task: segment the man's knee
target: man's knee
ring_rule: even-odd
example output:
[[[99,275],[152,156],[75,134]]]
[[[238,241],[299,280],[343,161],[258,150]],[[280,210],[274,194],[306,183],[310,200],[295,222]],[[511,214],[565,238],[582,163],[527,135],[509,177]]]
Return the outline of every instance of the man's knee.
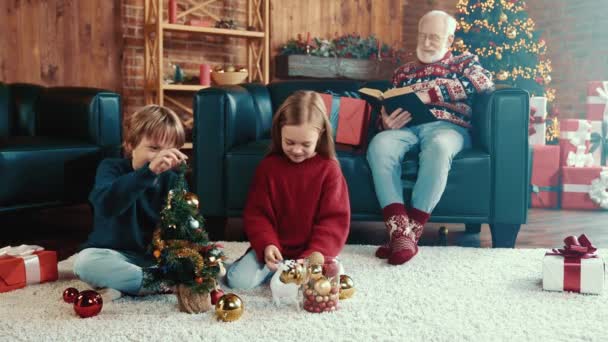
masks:
[[[392,157],[398,147],[396,146],[394,138],[391,135],[389,131],[385,131],[377,134],[371,141],[368,147],[366,156],[369,163],[373,163],[375,159],[376,160]]]

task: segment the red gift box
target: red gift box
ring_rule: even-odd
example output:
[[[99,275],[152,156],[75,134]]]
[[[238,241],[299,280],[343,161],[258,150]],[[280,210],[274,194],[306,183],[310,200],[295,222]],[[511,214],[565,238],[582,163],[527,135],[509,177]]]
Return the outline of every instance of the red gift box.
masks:
[[[607,191],[608,185],[608,168],[598,167],[575,168],[571,167],[562,167],[562,202],[561,207],[564,209],[579,209],[596,210],[601,208],[608,209],[608,195]]]
[[[593,121],[608,121],[608,109],[607,105],[608,101],[608,81],[592,81],[588,83],[587,91],[586,108],[586,119]]]
[[[564,166],[568,166],[568,155],[572,153],[576,154],[580,146],[585,148],[580,152],[589,153],[591,136],[591,126],[590,122],[586,120],[570,119],[565,119],[560,121],[560,134],[559,143],[561,151],[560,161],[560,165]]]
[[[531,185],[531,206],[537,208],[557,208],[559,204],[558,200],[560,187],[560,147],[557,145],[534,145],[533,149]]]
[[[364,100],[355,98],[345,97],[329,94],[320,94],[324,101],[326,106],[328,115],[333,128],[334,139],[336,143],[358,146],[363,145],[365,141],[366,134],[371,116],[371,106]]]
[[[55,251],[44,251],[33,252],[31,255],[15,256],[5,255],[0,257],[0,293],[22,288],[29,284],[40,283],[57,280],[58,276],[57,255]]]

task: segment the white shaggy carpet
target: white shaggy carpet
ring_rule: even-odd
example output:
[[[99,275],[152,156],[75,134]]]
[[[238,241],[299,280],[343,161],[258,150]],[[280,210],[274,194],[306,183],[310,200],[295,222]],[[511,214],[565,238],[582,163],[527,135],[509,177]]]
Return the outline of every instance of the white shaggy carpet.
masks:
[[[303,311],[296,312],[293,306],[278,308],[273,306],[268,286],[250,291],[235,291],[244,301],[246,311],[239,321],[229,323],[217,322],[212,312],[196,315],[185,314],[178,311],[174,295],[161,295],[146,297],[125,297],[105,305],[101,313],[94,318],[80,319],[74,312],[72,307],[61,300],[62,291],[70,285],[84,290],[85,285],[74,279],[63,279],[56,282],[32,286],[0,295],[0,341],[58,341],[111,341],[115,340],[144,341],[276,341],[280,340],[325,341],[460,341],[464,340],[485,341],[539,341],[606,341],[608,337],[608,297],[605,293],[601,296],[546,292],[541,287],[542,259],[545,249],[468,249],[456,247],[424,247],[413,261],[398,268],[373,257],[375,247],[348,245],[341,258],[348,274],[354,279],[357,290],[354,298],[341,302],[341,309],[334,313],[314,314]],[[244,243],[225,243],[226,255],[237,258],[248,246]],[[61,262],[59,271],[68,274],[69,262]]]

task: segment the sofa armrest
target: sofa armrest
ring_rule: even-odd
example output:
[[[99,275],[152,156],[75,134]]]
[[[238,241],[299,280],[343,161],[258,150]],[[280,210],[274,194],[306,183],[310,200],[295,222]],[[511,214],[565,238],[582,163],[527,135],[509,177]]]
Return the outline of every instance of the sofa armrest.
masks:
[[[93,88],[61,87],[47,88],[41,95],[37,103],[38,113],[36,125],[36,134],[43,136],[58,136],[84,140],[115,152],[120,150],[122,138],[122,125],[121,102],[120,96],[115,93]]]
[[[474,120],[474,143],[490,154],[491,158],[492,182],[493,189],[492,218],[493,223],[521,224],[526,222],[528,205],[529,191],[528,127],[529,117],[529,94],[523,89],[501,89],[489,94],[482,95],[476,100]]]
[[[224,162],[226,153],[233,147],[253,141],[267,134],[272,114],[268,92],[265,86],[249,84],[241,86],[229,86],[208,88],[200,91],[195,95],[193,104],[195,125],[193,131],[194,153],[195,157],[194,174],[194,188],[201,201],[201,210],[204,215],[225,216],[224,195]]]

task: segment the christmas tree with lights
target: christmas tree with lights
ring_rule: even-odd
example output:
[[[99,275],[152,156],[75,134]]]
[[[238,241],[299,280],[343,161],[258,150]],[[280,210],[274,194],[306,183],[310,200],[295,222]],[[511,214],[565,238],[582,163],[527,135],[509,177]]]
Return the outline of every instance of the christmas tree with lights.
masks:
[[[467,52],[475,54],[479,57],[481,64],[492,73],[497,84],[504,84],[524,89],[530,92],[531,96],[545,96],[550,104],[555,98],[555,89],[548,86],[551,82],[551,61],[545,57],[547,48],[544,40],[540,38],[540,33],[535,30],[535,23],[528,15],[525,2],[521,0],[458,0],[456,18],[459,24],[453,46],[454,54],[458,55]]]
[[[204,220],[199,212],[199,201],[196,195],[187,191],[185,176],[186,165],[184,163],[179,170],[179,178],[168,194],[166,203],[160,214],[161,219],[159,226],[154,232],[151,247],[151,251],[156,264],[146,270],[146,274],[144,282],[146,287],[151,288],[159,286],[160,284],[174,287],[179,302],[180,310],[191,313],[206,311],[211,307],[212,301],[210,297],[214,291],[219,291],[218,277],[226,273],[223,265],[224,255],[220,244],[211,243],[203,226]]]

